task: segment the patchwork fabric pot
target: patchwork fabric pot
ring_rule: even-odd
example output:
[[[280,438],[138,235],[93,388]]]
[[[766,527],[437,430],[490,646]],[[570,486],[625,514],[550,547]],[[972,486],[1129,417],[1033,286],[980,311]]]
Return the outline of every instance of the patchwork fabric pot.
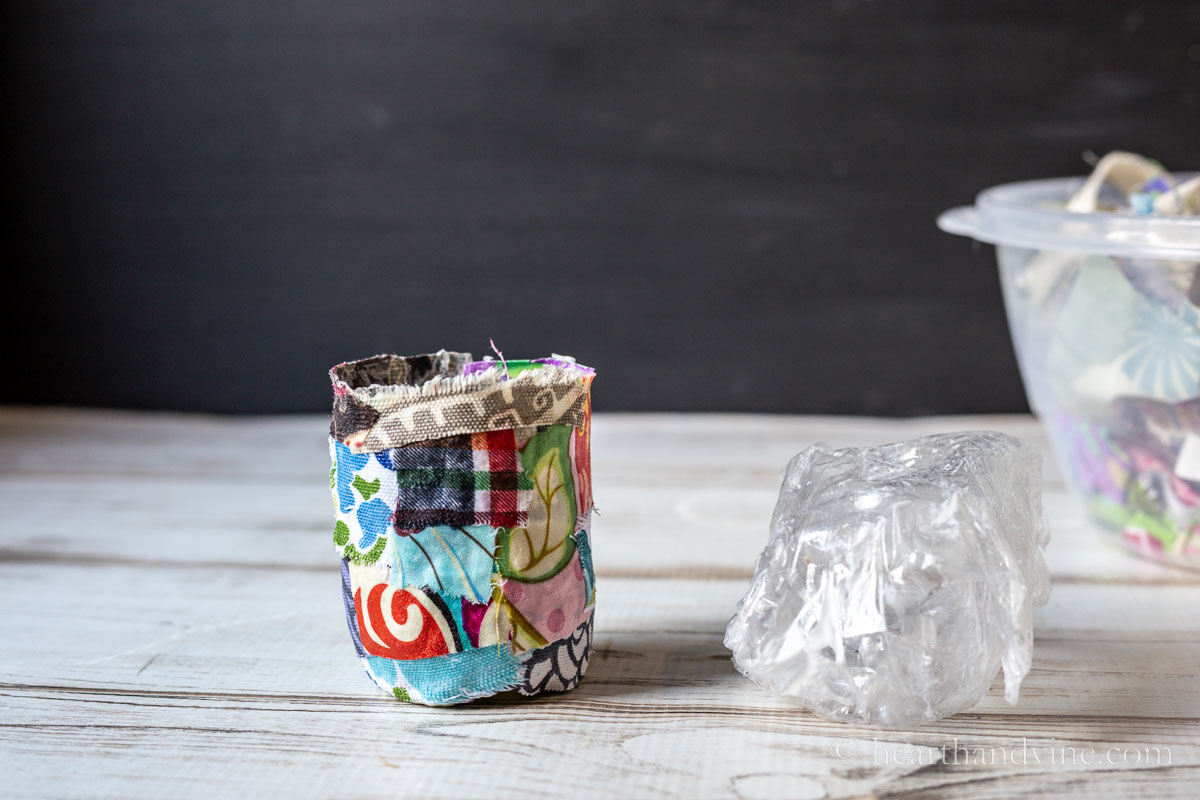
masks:
[[[431,705],[455,704],[513,689],[525,695],[574,689],[587,669],[595,594],[588,530],[592,505],[590,466],[590,385],[595,372],[563,356],[525,361],[474,361],[469,353],[441,352],[407,357],[384,355],[338,365],[330,371],[334,394],[330,446],[333,463],[330,479],[337,512],[333,538],[342,562],[342,594],[353,644],[372,680],[399,699]]]

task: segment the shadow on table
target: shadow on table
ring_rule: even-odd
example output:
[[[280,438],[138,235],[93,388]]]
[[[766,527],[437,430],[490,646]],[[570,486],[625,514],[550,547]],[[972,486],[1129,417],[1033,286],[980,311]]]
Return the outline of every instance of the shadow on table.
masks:
[[[512,691],[478,701],[472,705],[482,707],[562,701],[613,700],[649,694],[661,695],[665,700],[679,692],[691,693],[724,683],[745,681],[734,669],[727,650],[722,645],[723,627],[710,632],[685,631],[598,633],[594,641],[585,679],[578,688],[565,694],[547,693],[534,698],[522,697]]]
[[[696,690],[733,680],[741,680],[731,662],[729,651],[723,646],[723,626],[711,632],[679,631],[615,633],[599,633],[595,639],[587,676],[580,690],[588,696],[610,698],[649,693],[669,693],[677,689]]]

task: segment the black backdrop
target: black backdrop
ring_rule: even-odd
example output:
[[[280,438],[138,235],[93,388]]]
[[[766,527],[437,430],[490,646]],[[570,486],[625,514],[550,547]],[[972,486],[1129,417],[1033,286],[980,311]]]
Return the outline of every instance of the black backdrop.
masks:
[[[326,369],[334,362],[384,351],[486,350],[489,336],[510,356],[565,351],[598,368],[597,408],[908,414],[1022,410],[1025,404],[1005,323],[992,252],[935,230],[934,216],[995,182],[1084,172],[1084,149],[1135,148],[1180,168],[1200,166],[1200,2],[1144,2],[1124,8],[1094,0],[802,2],[601,0],[587,3],[463,0],[281,3],[261,0],[22,0],[5,11],[7,269],[4,320],[11,356],[0,401],[249,412],[316,411],[327,407]]]

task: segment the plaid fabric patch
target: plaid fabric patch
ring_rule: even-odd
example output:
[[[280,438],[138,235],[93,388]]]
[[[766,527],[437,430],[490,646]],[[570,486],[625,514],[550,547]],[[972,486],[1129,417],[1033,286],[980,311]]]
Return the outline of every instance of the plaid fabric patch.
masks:
[[[526,524],[533,480],[521,469],[513,429],[448,437],[393,449],[390,454],[397,476],[399,488],[397,509],[393,519],[396,532],[403,535],[418,533],[432,525],[487,525],[510,528]]]

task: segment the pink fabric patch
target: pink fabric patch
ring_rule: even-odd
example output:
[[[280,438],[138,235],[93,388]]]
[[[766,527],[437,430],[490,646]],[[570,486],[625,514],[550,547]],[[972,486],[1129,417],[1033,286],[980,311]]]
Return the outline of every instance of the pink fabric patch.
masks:
[[[571,562],[555,576],[546,581],[534,583],[522,583],[512,579],[502,580],[501,589],[505,597],[527,621],[548,641],[554,641],[573,630],[587,618],[587,596],[583,569],[577,549]]]

